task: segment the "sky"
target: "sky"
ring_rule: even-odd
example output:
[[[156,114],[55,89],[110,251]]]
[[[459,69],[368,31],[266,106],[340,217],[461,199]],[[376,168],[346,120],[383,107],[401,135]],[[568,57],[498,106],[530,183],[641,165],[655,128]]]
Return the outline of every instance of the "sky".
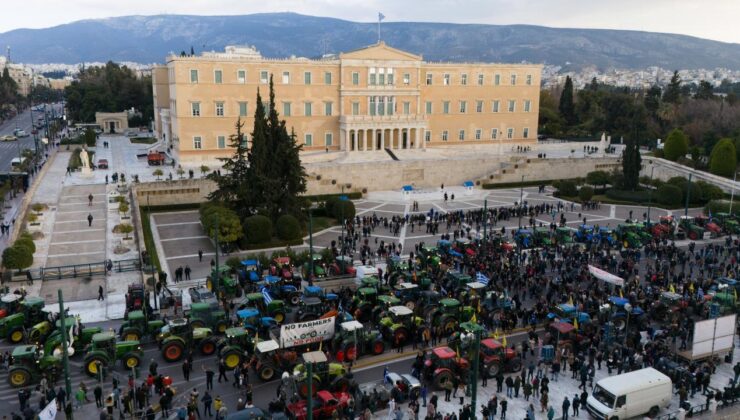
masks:
[[[527,24],[560,27],[643,30],[643,31],[676,33],[727,42],[740,43],[740,25],[736,24],[740,14],[740,0],[459,0],[193,0],[2,0],[16,4],[0,15],[0,32],[21,28],[43,28],[71,22],[75,20],[130,15],[179,14],[212,15],[229,15],[287,11],[317,16],[325,16],[363,22],[376,22],[379,11],[386,16],[385,21],[412,21],[497,24]]]

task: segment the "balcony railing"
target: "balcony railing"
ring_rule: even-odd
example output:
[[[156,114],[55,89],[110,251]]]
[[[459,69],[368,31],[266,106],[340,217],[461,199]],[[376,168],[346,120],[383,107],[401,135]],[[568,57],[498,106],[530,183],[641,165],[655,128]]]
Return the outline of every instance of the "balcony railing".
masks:
[[[340,123],[412,123],[416,124],[421,123],[427,123],[428,117],[422,114],[395,114],[391,115],[344,115],[340,117]]]

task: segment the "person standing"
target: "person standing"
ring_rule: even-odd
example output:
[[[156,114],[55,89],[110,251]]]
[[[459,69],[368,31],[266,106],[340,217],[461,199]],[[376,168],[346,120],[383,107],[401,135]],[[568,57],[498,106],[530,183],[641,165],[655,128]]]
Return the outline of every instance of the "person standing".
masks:
[[[567,396],[566,396],[562,404],[562,420],[568,420],[570,405],[571,405],[569,400]]]
[[[185,380],[189,382],[189,378],[191,369],[191,366],[187,359],[182,363],[182,369],[183,375]]]
[[[102,286],[103,285],[99,285],[98,294],[98,296],[97,301],[104,300],[104,290]]]
[[[190,280],[191,278],[191,268],[188,266],[190,265],[186,265],[184,269],[185,276],[185,280]]]
[[[579,397],[576,393],[572,402],[573,412],[573,416],[577,416],[579,415],[579,411],[580,401]]]
[[[204,415],[208,415],[210,418],[212,415],[211,407],[213,400],[207,389],[201,399],[204,409]]]
[[[226,375],[226,367],[225,363],[223,359],[221,359],[218,366],[219,372],[218,382],[221,383],[221,379],[223,378],[225,382],[229,383],[228,382],[228,379]]]
[[[213,370],[209,367],[207,369],[203,363],[201,366],[206,376],[206,390],[212,390],[213,388],[213,378],[215,374]]]
[[[203,251],[204,250],[200,249],[199,248],[198,253],[199,262],[202,262],[203,256]]]
[[[88,196],[88,202],[89,200],[88,206],[92,206],[93,201],[93,197],[94,198],[92,194],[90,193]]]
[[[102,389],[100,385],[98,383],[94,389],[94,394],[96,405],[97,408],[101,408],[103,407],[102,394]]]
[[[504,398],[502,398],[500,402],[501,412],[501,420],[505,420],[508,403],[506,399]]]
[[[91,227],[93,221],[93,217],[91,213],[89,213],[87,217],[88,222],[88,226]]]

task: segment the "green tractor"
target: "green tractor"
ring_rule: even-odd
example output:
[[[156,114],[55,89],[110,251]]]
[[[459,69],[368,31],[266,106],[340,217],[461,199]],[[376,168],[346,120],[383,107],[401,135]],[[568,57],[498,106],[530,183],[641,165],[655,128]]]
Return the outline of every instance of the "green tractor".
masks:
[[[550,229],[546,227],[535,227],[534,232],[535,244],[542,247],[551,246],[553,243],[552,235]]]
[[[19,388],[25,387],[39,382],[42,375],[46,375],[49,380],[51,385],[62,375],[63,369],[61,357],[51,355],[48,353],[41,354],[39,347],[35,345],[23,345],[15,348],[12,353],[12,363],[9,367],[7,378],[9,383],[12,387]]]
[[[364,323],[370,321],[372,317],[373,310],[376,305],[378,300],[377,291],[375,288],[364,287],[357,290],[351,306],[351,312],[357,320]]]
[[[393,343],[405,343],[409,340],[415,337],[411,337],[412,331],[416,331],[417,337],[427,333],[429,329],[425,323],[423,318],[414,315],[412,310],[405,306],[393,306],[387,311],[386,316],[380,320],[381,331],[385,339]]]
[[[440,257],[439,248],[432,246],[424,246],[419,249],[418,255],[422,268],[430,266],[435,267],[439,266],[441,261]]]
[[[94,335],[102,332],[102,327],[83,327],[78,318],[72,317],[65,318],[65,327],[68,331],[67,337],[68,345],[68,355],[71,357],[77,354],[81,354],[84,350],[92,341]],[[56,321],[56,329],[48,335],[44,341],[44,354],[61,356],[62,350],[62,340],[61,319]]]
[[[273,317],[277,323],[281,324],[285,321],[288,311],[285,306],[285,301],[277,299],[272,299],[269,303],[265,303],[265,297],[261,292],[248,293],[238,306],[242,309],[247,308],[254,308],[258,310],[263,317]]]
[[[185,349],[191,349],[198,348],[202,355],[209,356],[215,353],[217,348],[217,343],[212,331],[210,328],[195,328],[188,320],[179,318],[169,321],[167,325],[162,326],[160,334],[156,337],[164,359],[169,362],[177,362],[185,355]]]
[[[342,363],[347,362],[354,361],[361,355],[368,354],[379,355],[385,351],[385,344],[379,331],[365,329],[363,324],[355,320],[342,322],[338,331],[333,340],[336,360]]]
[[[44,330],[51,333],[50,313],[44,310],[45,303],[43,299],[36,297],[28,297],[21,302],[20,311],[4,318],[0,319],[0,338],[4,338],[15,344],[24,341],[27,335],[26,330],[42,323],[49,324],[43,328],[40,325],[36,332],[40,333]],[[40,341],[42,337],[38,336],[35,340],[29,340],[33,342]]]
[[[695,240],[702,239],[704,234],[704,228],[695,223],[694,217],[688,216],[681,216],[679,223],[679,231],[684,232],[686,237],[691,240]]]
[[[310,256],[312,261],[313,269],[313,279],[326,278],[327,274],[323,264],[323,258],[321,254],[315,253]],[[303,265],[302,272],[303,278],[307,280],[311,279],[310,272],[311,267],[311,263],[307,262]]]
[[[139,310],[135,310],[128,313],[128,320],[122,323],[119,330],[119,335],[121,339],[128,341],[140,341],[145,337],[150,337],[154,340],[164,325],[163,321],[158,319],[154,320],[148,320],[146,312]]]
[[[372,310],[372,321],[377,324],[382,318],[386,316],[390,308],[397,306],[402,304],[401,300],[395,296],[391,295],[381,295],[377,297],[377,302],[376,306]]]
[[[134,369],[139,367],[143,356],[143,352],[139,341],[124,341],[116,342],[116,336],[114,332],[110,331],[96,334],[92,337],[92,341],[86,352],[83,363],[83,368],[88,375],[95,377],[101,373],[100,369],[105,369],[109,366],[120,360],[126,369]]]
[[[20,312],[21,308],[21,303],[23,299],[22,295],[16,294],[11,294],[10,293],[3,295],[0,299],[0,318],[4,318],[7,316]]]
[[[198,303],[192,303],[190,311],[188,316],[193,327],[198,328],[202,328],[207,327],[213,329],[216,334],[224,334],[228,326],[228,320],[225,311],[219,309],[215,309],[208,303],[200,302]]]
[[[325,354],[321,351],[306,352],[302,354],[303,363],[296,365],[294,369],[293,374],[297,387],[298,393],[302,399],[309,397],[308,388],[308,381],[311,380],[312,386],[312,395],[321,390],[328,390],[332,392],[348,392],[351,386],[351,381],[347,376],[347,370],[341,363],[329,363]],[[312,378],[308,379],[306,363],[312,363]]]
[[[242,291],[240,284],[232,275],[232,269],[228,266],[224,265],[219,267],[218,270],[213,269],[206,279],[206,288],[211,291],[220,299],[229,299],[241,297]]]
[[[471,307],[462,307],[461,302],[453,298],[446,298],[439,300],[438,305],[426,307],[424,315],[430,326],[442,326],[443,332],[447,335],[452,334],[457,328],[460,322],[469,321],[472,317],[475,310]]]
[[[617,237],[624,248],[640,248],[652,239],[652,235],[645,230],[642,224],[631,223],[627,224],[618,224],[616,231]]]
[[[571,229],[564,227],[557,227],[555,233],[555,240],[557,244],[562,245],[568,245],[573,244],[573,240],[572,233]]]
[[[740,234],[740,224],[733,216],[728,213],[719,212],[714,215],[714,217],[719,223],[722,227],[725,232],[731,234]]]
[[[219,360],[223,360],[227,368],[232,370],[238,366],[244,361],[248,359],[248,354],[253,352],[255,343],[252,335],[245,327],[235,327],[225,330],[225,337],[220,340],[217,344]]]

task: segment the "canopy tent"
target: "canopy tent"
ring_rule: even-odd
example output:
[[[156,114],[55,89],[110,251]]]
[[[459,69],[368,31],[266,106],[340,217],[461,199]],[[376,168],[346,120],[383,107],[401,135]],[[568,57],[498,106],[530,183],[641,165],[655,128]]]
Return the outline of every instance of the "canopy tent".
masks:
[[[607,283],[615,285],[620,287],[624,287],[624,279],[594,266],[592,265],[588,265],[589,273],[598,279]]]

